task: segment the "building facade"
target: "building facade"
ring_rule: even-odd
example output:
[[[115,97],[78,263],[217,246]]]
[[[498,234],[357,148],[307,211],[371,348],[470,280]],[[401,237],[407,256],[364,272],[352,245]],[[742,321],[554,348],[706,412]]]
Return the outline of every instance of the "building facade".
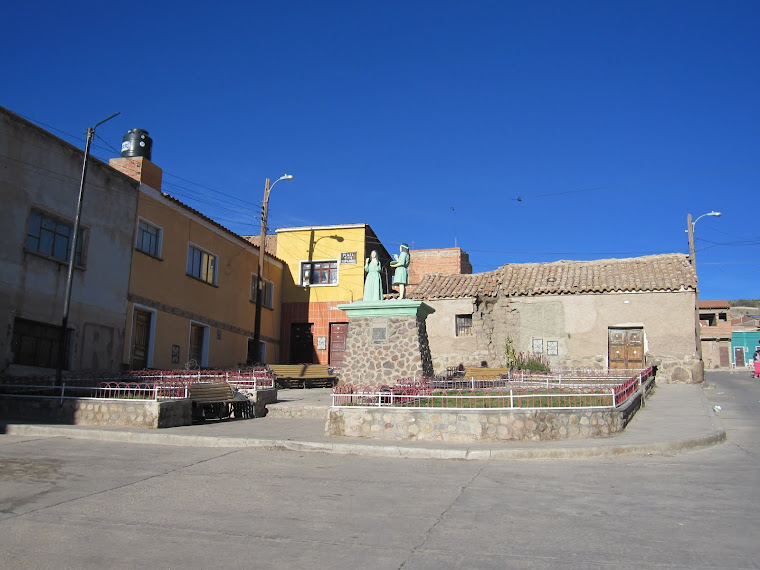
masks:
[[[368,224],[345,225],[283,228],[277,230],[277,257],[284,261],[288,268],[283,283],[281,361],[291,363],[321,363],[339,368],[342,362],[348,328],[348,316],[336,306],[361,300],[363,295],[365,260],[376,250],[383,269],[381,275],[384,294],[392,288],[392,269],[388,267],[391,257]]]
[[[503,366],[508,342],[517,352],[540,354],[555,368],[637,368],[650,365],[659,366],[658,379],[675,382],[702,382],[703,368],[697,350],[698,337],[695,328],[696,275],[686,255],[667,254],[637,258],[506,265],[494,271],[469,275],[427,275],[412,297],[425,301],[436,310],[427,320],[428,336],[435,370],[442,373],[447,367],[478,365],[485,361],[491,366]]]
[[[4,269],[0,278],[0,315],[5,333],[0,338],[0,371],[12,374],[48,374],[58,368],[61,340],[65,337],[63,371],[75,372],[114,372],[120,369],[125,335],[125,317],[138,199],[138,183],[94,158],[89,158],[82,205],[80,230],[71,285],[71,298],[66,335],[61,335],[64,301],[84,156],[82,151],[5,109],[0,108],[0,191],[4,204],[0,214],[4,235],[0,256]]]
[[[262,301],[261,346],[257,350],[252,344],[254,332],[256,281],[259,247],[160,190],[162,176],[161,169],[144,157],[123,157],[109,161],[111,166],[141,181],[132,244],[134,250],[126,311],[126,337],[122,356],[124,367],[129,369],[226,368],[257,362],[276,363],[280,352],[280,305],[284,263],[270,255],[265,256],[264,273],[265,290]]]

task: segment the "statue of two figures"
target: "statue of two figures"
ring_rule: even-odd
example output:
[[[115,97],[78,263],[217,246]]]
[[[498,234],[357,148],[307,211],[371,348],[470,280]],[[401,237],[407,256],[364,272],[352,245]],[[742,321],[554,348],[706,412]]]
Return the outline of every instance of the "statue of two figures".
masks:
[[[366,275],[363,298],[364,301],[378,301],[382,300],[383,295],[381,275],[382,266],[379,260],[377,252],[373,250],[370,257],[366,259],[364,268]],[[393,280],[393,284],[399,286],[399,299],[406,299],[406,286],[408,283],[408,268],[410,261],[409,248],[407,244],[403,243],[400,247],[400,253],[393,256],[394,260],[390,262],[390,266],[395,268]]]

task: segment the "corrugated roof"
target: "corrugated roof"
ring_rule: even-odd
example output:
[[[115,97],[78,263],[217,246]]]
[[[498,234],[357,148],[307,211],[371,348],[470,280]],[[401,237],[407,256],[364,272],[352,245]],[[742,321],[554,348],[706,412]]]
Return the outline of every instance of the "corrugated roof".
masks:
[[[662,254],[634,258],[581,261],[560,261],[548,263],[508,264],[493,271],[468,275],[452,275],[430,274],[425,276],[420,284],[414,291],[413,297],[423,299],[435,299],[469,297],[477,295],[492,296],[499,294],[511,296],[532,296],[536,295],[621,292],[682,291],[696,289],[696,274],[686,254]]]

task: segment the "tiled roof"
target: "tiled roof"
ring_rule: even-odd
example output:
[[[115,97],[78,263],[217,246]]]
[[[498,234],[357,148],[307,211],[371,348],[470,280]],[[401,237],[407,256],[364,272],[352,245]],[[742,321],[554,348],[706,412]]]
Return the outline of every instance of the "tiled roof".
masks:
[[[696,289],[696,276],[686,254],[663,254],[634,258],[585,261],[560,261],[548,263],[507,264],[493,271],[468,275],[452,275],[430,274],[425,276],[418,287],[414,290],[413,297],[421,299],[435,299],[469,297],[477,295],[494,296],[498,294],[512,296],[532,296],[536,295],[621,292],[683,291]]]
[[[730,303],[726,300],[699,300],[698,305],[699,309],[730,309],[731,307]]]
[[[496,296],[499,289],[500,269],[488,272],[472,274],[456,274],[452,275],[436,274],[426,274],[420,283],[409,296],[418,299],[431,299],[473,297],[477,295],[488,296]]]

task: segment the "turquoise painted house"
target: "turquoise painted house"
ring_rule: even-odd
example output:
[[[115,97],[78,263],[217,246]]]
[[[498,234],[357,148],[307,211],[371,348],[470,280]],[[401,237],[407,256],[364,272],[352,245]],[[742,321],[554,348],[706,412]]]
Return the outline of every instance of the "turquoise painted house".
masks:
[[[753,355],[756,349],[760,347],[760,331],[733,331],[731,344],[732,364],[735,368],[741,368],[746,367],[747,363],[751,363]]]

